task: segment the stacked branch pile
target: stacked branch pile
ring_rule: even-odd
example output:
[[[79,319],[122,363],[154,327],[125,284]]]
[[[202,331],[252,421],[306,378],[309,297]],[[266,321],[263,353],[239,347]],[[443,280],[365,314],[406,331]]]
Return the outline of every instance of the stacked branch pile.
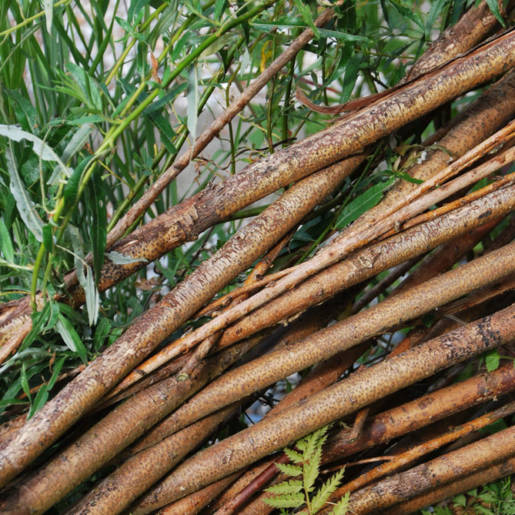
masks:
[[[4,427],[0,435],[0,483],[4,489],[1,513],[44,513],[96,473],[101,477],[70,511],[78,514],[147,513],[161,509],[163,513],[270,513],[265,486],[283,480],[275,463],[288,463],[282,449],[327,424],[334,424],[323,452],[323,466],[333,467],[376,457],[378,461],[347,468],[342,485],[324,509],[350,491],[351,513],[375,513],[379,508],[402,514],[514,472],[515,434],[512,426],[484,438],[479,429],[513,414],[515,313],[511,296],[515,275],[514,223],[515,183],[513,172],[515,125],[515,32],[509,29],[486,39],[496,22],[483,5],[473,9],[430,48],[408,76],[393,89],[346,107],[344,116],[328,128],[252,164],[226,181],[213,184],[122,238],[125,230],[159,193],[213,137],[313,35],[310,28],[292,45],[292,49],[198,140],[194,151],[176,163],[110,236],[111,249],[131,259],[123,266],[106,260],[98,288],[104,290],[255,201],[287,186],[282,195],[241,229],[227,243],[132,323],[123,334],[29,419]],[[478,87],[482,93],[419,151],[418,158],[406,172],[413,180],[399,179],[381,202],[325,242],[303,263],[269,271],[296,229],[351,176],[379,163],[373,159],[385,139]],[[298,371],[303,380],[260,421],[220,440],[218,429],[238,417],[261,394]],[[31,328],[30,302],[26,299],[4,308],[0,328],[2,347],[11,353]],[[161,342],[200,314],[212,318],[164,347]],[[78,307],[85,299],[73,273],[69,274],[67,302]],[[479,357],[496,350],[507,359],[495,370],[486,371]],[[218,293],[252,266],[253,270],[245,284],[223,297]],[[452,378],[468,363],[474,363],[477,373],[455,385]],[[358,368],[358,360],[383,346],[384,353]],[[386,334],[404,335],[396,346],[384,343]],[[327,10],[316,21],[324,25],[332,14]]]

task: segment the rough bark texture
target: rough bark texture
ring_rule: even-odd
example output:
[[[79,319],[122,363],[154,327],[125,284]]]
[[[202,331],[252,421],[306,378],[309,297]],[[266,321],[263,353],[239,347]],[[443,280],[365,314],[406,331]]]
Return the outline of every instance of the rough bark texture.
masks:
[[[478,99],[452,121],[445,135],[436,142],[441,147],[427,151],[425,159],[410,168],[407,172],[411,176],[420,180],[427,180],[448,165],[453,158],[460,157],[478,144],[509,120],[515,111],[515,72],[512,71],[491,87]],[[357,225],[363,227],[377,220],[386,210],[399,203],[407,194],[415,189],[418,185],[400,179],[393,188],[388,192],[380,204],[364,213],[352,226],[352,231]]]
[[[110,515],[121,512],[137,498],[177,464],[191,451],[197,447],[222,423],[237,413],[239,406],[230,406],[190,426],[166,439],[155,446],[145,450],[129,459],[112,474],[104,480],[86,496],[68,513],[73,514],[101,514]]]
[[[414,446],[403,452],[398,451],[387,461],[362,474],[351,482],[345,484],[334,492],[331,498],[336,501],[342,497],[346,492],[353,492],[380,478],[390,474],[414,462],[424,456],[444,446],[457,440],[471,435],[471,433],[478,431],[486,426],[512,414],[515,409],[515,404],[512,402],[499,409],[475,419],[464,423],[456,428],[452,428],[447,432],[443,434],[422,443]]]
[[[456,237],[487,221],[493,212],[490,204],[485,211],[481,210],[491,202],[485,197],[465,207],[455,210],[442,217],[404,232],[387,240],[355,253],[340,263],[336,264],[304,282],[299,287],[284,294],[233,325],[226,330],[219,344],[221,346],[229,345],[263,328],[287,318],[305,309],[311,305],[322,302],[348,287],[358,283],[382,271],[428,251],[440,244]],[[506,211],[499,212],[500,217],[514,208],[512,202],[515,190],[511,189],[499,194],[507,201]],[[468,214],[461,210],[467,210]]]
[[[495,371],[478,375],[459,383],[438,390],[374,416],[368,420],[358,438],[352,438],[352,429],[342,429],[332,435],[324,446],[322,460],[325,465],[337,461],[366,449],[385,444],[397,438],[463,411],[471,407],[496,398],[513,391],[515,387],[515,369],[511,363],[501,367]],[[241,510],[245,515],[266,514],[274,510],[263,501],[267,494],[262,494]]]
[[[421,345],[400,355],[364,370],[359,374],[352,376],[316,395],[301,405],[292,407],[277,415],[263,420],[251,427],[199,453],[181,465],[157,487],[143,497],[132,510],[134,514],[146,513],[207,485],[232,473],[250,463],[288,445],[299,438],[372,402],[433,374],[437,371],[463,361],[498,345],[512,341],[515,336],[515,305],[502,311]]]
[[[511,457],[506,461],[479,471],[461,479],[455,480],[448,484],[434,489],[430,492],[414,498],[409,501],[403,502],[384,512],[384,515],[402,515],[414,513],[420,509],[430,505],[435,504],[448,498],[451,498],[460,493],[468,491],[474,488],[479,487],[514,473],[515,471],[515,457]]]
[[[214,256],[204,262],[158,304],[140,316],[124,334],[29,421],[24,426],[17,437],[0,454],[0,484],[3,484],[21,470],[54,441],[73,423],[161,342],[167,336],[181,325],[230,280],[249,266],[316,205],[317,199],[321,199],[347,175],[362,158],[356,157],[344,161],[307,179],[284,193],[282,197],[241,230]],[[316,186],[317,196],[307,193]]]
[[[515,454],[515,427],[511,427],[467,446],[434,459],[428,462],[388,478],[376,484],[358,491],[351,495],[349,507],[352,513],[357,514],[370,513],[391,506],[396,503],[410,499],[416,495],[425,493],[432,489],[495,463],[507,460]]]
[[[481,403],[512,391],[515,387],[515,368],[510,363],[490,373],[485,373],[425,395],[417,399],[374,416],[365,426],[363,431],[356,440],[351,441],[349,437],[350,430],[342,430],[332,435],[324,448],[324,463],[335,461],[351,455],[369,447],[383,444],[403,435]]]
[[[6,507],[28,508],[33,513],[42,513],[62,498],[75,487],[114,457],[160,420],[229,366],[259,340],[255,339],[227,350],[201,364],[190,376],[179,374],[164,380],[135,395],[113,410],[84,434],[80,438],[34,474],[12,493],[5,503]]]
[[[440,36],[429,48],[426,52],[416,63],[407,75],[403,82],[411,80],[439,66],[448,60],[450,55],[453,56],[461,54],[478,43],[494,29],[498,24],[495,17],[484,1],[479,6],[470,8],[460,19],[457,24],[445,30]]]

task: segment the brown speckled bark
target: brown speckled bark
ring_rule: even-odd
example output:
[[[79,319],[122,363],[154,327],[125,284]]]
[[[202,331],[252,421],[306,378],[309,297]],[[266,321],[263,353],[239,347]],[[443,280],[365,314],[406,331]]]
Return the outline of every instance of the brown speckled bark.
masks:
[[[150,442],[155,434],[171,434],[198,419],[222,407],[263,388],[293,373],[304,369],[313,364],[327,359],[341,351],[353,347],[364,340],[381,333],[393,326],[411,319],[463,295],[484,284],[494,282],[509,275],[515,268],[515,243],[503,248],[503,254],[490,254],[433,279],[417,287],[393,297],[369,309],[346,319],[303,340],[294,346],[279,351],[272,352],[229,372],[211,384],[161,423],[144,438]],[[495,266],[495,271],[490,267]]]
[[[351,495],[349,506],[351,513],[358,515],[369,513],[373,513],[399,502],[408,500],[416,495],[422,494],[456,479],[469,474],[477,470],[508,459],[515,455],[515,425],[507,429],[493,434],[465,447],[436,458],[428,462],[388,478],[374,485],[362,489]]]
[[[186,241],[194,239],[206,228],[225,219],[230,214],[280,188],[285,186],[350,154],[359,152],[366,146],[422,114],[418,112],[413,117],[412,112],[422,108],[426,112],[435,108],[432,87],[445,89],[449,87],[445,76],[433,84],[423,82],[413,89],[393,97],[355,114],[337,126],[330,128],[248,167],[242,172],[218,185],[214,184],[152,221],[117,243],[113,249],[135,259],[142,257],[149,261],[153,260]],[[452,138],[443,138],[440,143],[456,155],[460,155],[479,142],[508,119],[515,108],[515,73],[512,77],[486,94],[484,101],[477,102]],[[142,267],[145,263],[136,263],[122,267],[107,262],[102,273],[101,289],[105,289]],[[449,155],[440,151],[434,159],[436,168],[440,168],[449,160]],[[425,165],[423,179],[431,175],[429,167]],[[426,102],[431,103],[431,108],[422,107]],[[453,69],[448,74],[456,73]]]
[[[455,442],[458,446],[463,439],[471,436],[487,426],[510,416],[515,410],[515,402],[510,402],[500,408],[472,420],[464,422],[457,427],[452,427],[444,433],[412,446],[406,450],[396,449],[395,455],[389,455],[391,459],[381,463],[340,487],[332,494],[330,499],[336,502],[348,492],[353,492],[359,490],[383,477],[387,476],[414,463],[424,456],[436,451],[451,443]]]
[[[479,6],[470,8],[460,19],[455,25],[445,30],[416,63],[402,82],[411,80],[441,65],[446,62],[451,58],[468,50],[478,43],[486,36],[497,26],[499,25],[495,17],[484,1]]]
[[[230,406],[188,427],[164,440],[157,445],[141,452],[126,461],[84,497],[79,504],[73,507],[69,513],[78,515],[95,514],[113,515],[122,511],[142,493],[148,489],[185,457],[188,453],[200,445],[218,426],[238,412],[239,406]]]
[[[160,515],[185,515],[183,514],[193,515],[199,513],[214,498],[234,481],[238,474],[234,474],[225,478],[202,489],[181,499],[162,508],[158,513]]]
[[[356,440],[350,440],[352,429],[342,429],[331,436],[324,447],[322,459],[324,464],[335,462],[360,451],[387,443],[394,439],[465,410],[473,406],[501,396],[515,390],[515,368],[509,363],[490,373],[481,374],[456,384],[425,395],[415,400],[376,415],[365,424],[362,432]],[[262,494],[242,510],[243,515],[263,515],[273,511],[264,501],[266,494]]]
[[[226,330],[219,345],[228,345],[305,309],[311,305],[322,302],[344,289],[360,282],[382,271],[430,250],[438,245],[488,221],[493,213],[492,208],[502,216],[513,209],[514,187],[501,193],[497,193],[474,202],[467,206],[451,212],[438,219],[408,230],[385,241],[355,253],[350,257],[307,280],[294,290],[287,292],[272,302],[255,311]],[[501,204],[506,206],[500,211],[492,207]],[[503,200],[490,203],[498,194]]]
[[[273,417],[266,418],[253,426],[198,453],[181,465],[154,489],[142,498],[132,510],[134,514],[146,513],[228,475],[256,460],[288,445],[299,438],[372,402],[429,376],[442,369],[515,339],[515,305],[504,310],[421,345],[400,355],[368,368],[319,393],[304,403],[290,408]]]
[[[384,515],[404,515],[418,512],[422,508],[432,505],[463,492],[466,492],[477,487],[481,487],[489,483],[514,473],[515,471],[515,457],[511,457],[506,461],[479,471],[464,478],[453,481],[441,487],[435,488],[431,492],[416,497],[410,500],[397,505],[391,509],[384,512]]]
[[[411,176],[420,180],[427,180],[447,166],[452,159],[449,153],[455,158],[459,157],[482,141],[505,123],[511,119],[515,110],[515,73],[513,70],[504,77],[488,90],[462,114],[457,116],[452,122],[452,128],[436,143],[448,152],[441,149],[428,150],[422,162],[414,165],[407,172]],[[343,233],[353,231],[358,227],[364,227],[375,222],[387,210],[401,202],[406,195],[416,189],[417,185],[404,180],[399,180],[378,205],[364,213],[358,220]]]
[[[383,444],[403,435],[464,410],[470,407],[509,392],[515,390],[515,368],[509,363],[492,372],[480,374],[457,384],[446,387],[374,416],[365,426],[363,431],[359,438],[353,441],[349,440],[350,430],[344,429],[332,435],[324,448],[324,463],[338,460],[356,453],[364,449]]]
[[[4,504],[0,504],[0,509],[30,509],[31,513],[42,513],[62,498],[75,487],[114,457],[122,450],[209,381],[221,373],[256,343],[259,339],[244,341],[241,347],[236,346],[225,351],[201,364],[189,377],[180,374],[164,380],[140,392],[113,410],[72,444],[23,483],[8,497]]]
[[[307,28],[295,39],[283,53],[279,56],[254,80],[250,83],[237,100],[231,103],[210,125],[206,130],[195,139],[193,147],[184,154],[167,170],[157,180],[129,210],[110,232],[108,236],[108,246],[120,238],[125,232],[148,208],[167,185],[207,146],[222,129],[228,123],[247,106],[254,96],[289,62],[294,59],[298,52],[312,39],[314,34],[312,28]],[[314,20],[314,25],[321,27],[334,16],[334,10],[326,9]],[[182,231],[180,226],[175,226],[179,233],[186,237],[189,236]]]
[[[26,423],[18,435],[0,454],[0,485],[18,473],[60,435],[172,332],[179,327],[221,288],[249,266],[309,212],[322,199],[346,177],[363,158],[359,156],[346,160],[307,178],[285,192],[283,196],[237,233],[211,258],[203,262],[195,271],[179,284],[155,306],[136,319],[123,335]],[[311,193],[315,187],[317,195]]]
[[[99,289],[104,290],[143,267],[148,261],[152,261],[184,242],[196,239],[201,232],[211,225],[223,220],[233,212],[278,189],[324,166],[323,162],[313,165],[313,159],[319,151],[320,144],[313,145],[306,140],[309,165],[296,159],[289,164],[289,154],[282,155],[290,149],[275,154],[266,160],[250,167],[241,174],[227,180],[221,185],[208,188],[165,213],[117,243],[113,249],[140,262],[120,266],[107,260],[101,274]],[[472,145],[486,136],[489,125],[500,125],[512,112],[515,95],[508,91],[487,94],[488,100],[475,110],[484,112],[484,118],[474,121],[472,116],[468,127],[463,127],[460,138],[454,139],[461,144],[468,142]],[[388,132],[388,128],[381,125],[401,114],[394,98],[392,103],[387,97],[385,106],[379,102],[380,114],[384,108],[386,116],[376,117],[377,111],[373,106],[357,114],[366,118],[355,122],[349,119],[351,135],[360,124],[362,131],[370,126],[372,134],[378,129],[387,131],[368,140],[369,144]],[[15,334],[26,334],[31,328],[30,307],[27,300],[25,308],[18,316],[19,320],[12,320],[8,323],[0,323],[0,343],[6,350],[17,347]],[[82,289],[75,287],[71,292],[75,303],[79,304],[84,301]],[[440,143],[458,156],[462,151],[444,138]],[[401,90],[399,102],[404,101],[410,113],[412,102],[403,98]],[[390,131],[408,122],[401,115],[401,119]],[[435,160],[446,160],[448,155],[441,151]],[[447,88],[445,84],[428,84],[428,88],[439,87]],[[457,56],[448,48],[445,55],[449,58]],[[300,147],[300,155],[304,152],[302,142],[290,148]],[[347,155],[357,150],[353,149],[340,155]],[[403,180],[401,188],[410,187]],[[370,116],[375,119],[375,125],[371,125]],[[345,146],[345,137],[338,140]],[[425,55],[432,56],[433,48]],[[334,157],[328,161],[333,162],[339,158]],[[423,94],[416,90],[412,95]],[[276,167],[275,157],[279,156]],[[437,106],[431,105],[429,111]],[[23,333],[18,329],[23,327]]]
[[[106,289],[185,241],[195,239],[204,229],[224,219],[232,213],[262,197],[347,155],[357,152],[365,146],[446,101],[503,71],[502,52],[506,50],[505,63],[506,69],[513,65],[513,45],[508,38],[496,51],[489,49],[493,59],[491,69],[475,54],[451,63],[446,67],[412,84],[372,106],[349,117],[338,125],[250,166],[243,172],[227,180],[221,185],[213,185],[165,213],[117,243],[114,250],[134,259],[146,260],[122,266],[116,265],[107,260],[102,272],[99,287],[101,291]],[[474,130],[463,128],[461,141],[474,141],[474,136],[480,140],[485,137],[488,125],[502,123],[510,111],[509,103],[515,96],[506,92],[494,94],[483,108],[486,118],[475,123]],[[6,324],[0,331],[0,342],[12,341],[12,330],[15,326]],[[18,324],[30,326],[30,313],[26,308]],[[83,295],[80,289],[75,289],[72,293],[77,303],[83,302]],[[442,152],[440,158],[445,160],[448,156]],[[500,118],[495,122],[496,113]],[[475,61],[479,66],[474,68]]]
[[[515,151],[515,147],[511,147],[453,180],[449,180],[500,145],[505,145],[515,135],[515,119],[501,129],[429,179],[418,185],[416,189],[404,197],[400,203],[382,213],[381,218],[363,228],[359,226],[343,234],[339,234],[328,244],[319,249],[314,257],[287,270],[282,271],[284,275],[247,299],[220,314],[212,320],[197,328],[181,339],[180,345],[181,351],[186,351],[220,329],[224,329],[229,325],[294,288],[312,276],[342,260],[357,250],[364,247],[392,230],[399,231],[403,223],[431,208],[435,202],[439,202],[482,177],[485,172],[491,173],[499,167],[509,163]],[[360,267],[372,269],[377,255],[372,260],[360,263]],[[513,175],[509,175],[502,184],[513,184]]]

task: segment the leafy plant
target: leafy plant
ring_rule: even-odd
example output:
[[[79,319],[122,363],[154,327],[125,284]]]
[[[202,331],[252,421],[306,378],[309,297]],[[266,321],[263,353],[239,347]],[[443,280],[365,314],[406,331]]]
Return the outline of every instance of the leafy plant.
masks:
[[[511,486],[512,482],[510,476],[503,479],[486,485],[480,488],[476,488],[465,493],[455,496],[449,504],[453,506],[452,510],[449,506],[435,506],[434,511],[424,510],[420,511],[422,515],[428,515],[432,513],[439,515],[451,515],[455,513],[464,513],[482,515],[515,515],[515,500]]]
[[[344,474],[343,467],[333,475],[316,490],[315,485],[320,474],[320,466],[323,446],[327,438],[327,433],[330,426],[326,426],[318,430],[298,441],[293,449],[285,448],[284,451],[290,460],[290,464],[275,463],[284,475],[295,479],[288,479],[265,490],[274,495],[264,499],[266,503],[276,508],[280,508],[282,513],[288,513],[285,508],[295,509],[305,505],[306,509],[301,512],[311,515],[316,514],[325,507],[330,496],[339,486]],[[347,511],[347,506],[350,494],[348,494],[335,504],[330,514],[335,515],[344,515]]]

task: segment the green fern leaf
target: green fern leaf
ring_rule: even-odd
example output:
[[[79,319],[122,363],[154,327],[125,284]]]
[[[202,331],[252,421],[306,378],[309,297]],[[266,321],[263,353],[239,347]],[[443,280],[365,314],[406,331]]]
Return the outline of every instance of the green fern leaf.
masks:
[[[271,506],[275,508],[296,508],[304,504],[305,499],[303,493],[297,493],[293,494],[283,495],[278,496],[268,497],[264,499],[264,502]]]
[[[318,447],[314,449],[312,454],[309,460],[305,462],[303,469],[303,475],[304,487],[307,492],[311,492],[313,490],[313,486],[319,474],[319,469],[321,461],[322,451],[322,447]]]
[[[319,429],[310,435],[305,437],[306,443],[304,450],[304,460],[310,460],[314,453],[316,449],[322,446],[328,436],[326,434],[330,426],[326,426]]]
[[[330,513],[330,515],[344,515],[348,512],[348,508],[350,496],[350,492],[347,492],[340,500],[335,506],[334,508]]]
[[[294,477],[302,474],[302,467],[294,465],[288,464],[286,464],[276,463],[277,468],[283,473],[289,476],[293,476]]]
[[[284,452],[292,462],[298,464],[303,463],[304,459],[303,455],[292,449],[286,448],[285,447]]]
[[[313,513],[317,513],[323,507],[330,497],[338,487],[344,474],[344,466],[339,471],[334,474],[324,483],[313,497],[311,501],[311,507]]]
[[[274,494],[288,494],[300,492],[302,489],[303,485],[301,480],[287,480],[275,485],[273,485],[265,489],[266,492]]]
[[[304,452],[306,448],[307,442],[307,437],[300,439],[295,445],[296,448],[300,451]]]

